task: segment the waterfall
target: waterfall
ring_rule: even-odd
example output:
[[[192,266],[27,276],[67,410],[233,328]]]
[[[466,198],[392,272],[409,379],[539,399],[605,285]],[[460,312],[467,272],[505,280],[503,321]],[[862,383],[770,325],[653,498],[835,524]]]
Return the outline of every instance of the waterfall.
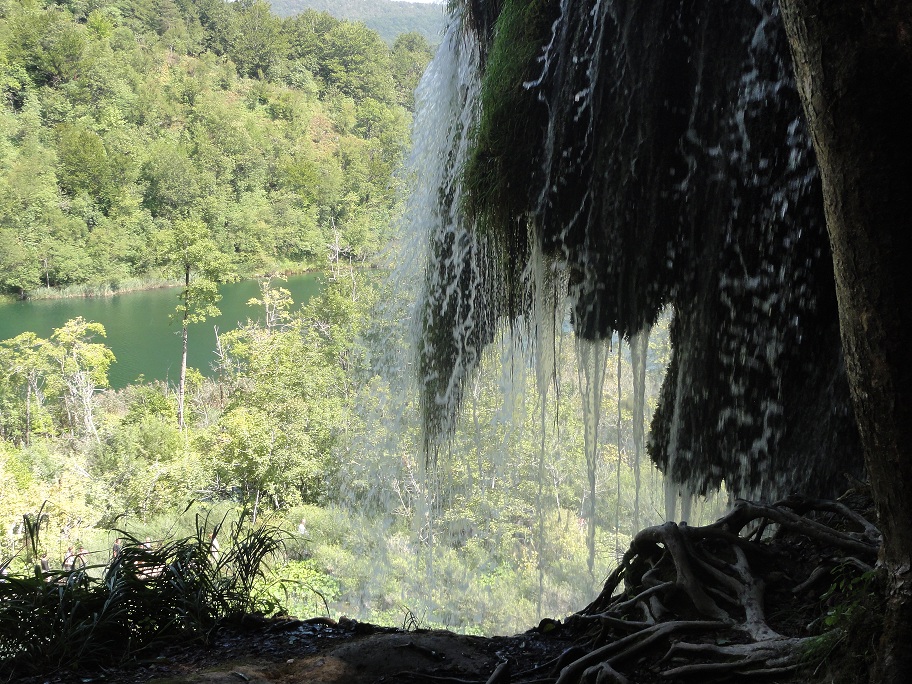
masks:
[[[370,428],[351,454],[370,454],[339,476],[349,479],[351,506],[379,518],[379,525],[414,556],[414,576],[396,578],[404,602],[451,628],[458,619],[451,604],[465,604],[475,623],[523,629],[519,616],[506,615],[520,598],[505,599],[504,569],[530,575],[536,588],[527,614],[554,615],[580,607],[611,565],[610,542],[620,547],[644,524],[714,515],[702,497],[721,487],[730,493],[775,496],[795,488],[830,495],[843,471],[858,472],[859,454],[849,410],[817,171],[797,99],[776,0],[724,0],[713,3],[626,0],[454,1],[447,33],[416,94],[414,149],[407,173],[411,191],[395,258],[393,305],[380,317],[396,343],[383,354],[363,411]],[[602,414],[618,414],[616,440],[600,429]],[[617,386],[604,380],[610,360],[617,361]],[[367,586],[361,604],[380,602]],[[377,586],[395,571],[377,568]],[[410,539],[397,531],[410,520]]]
[[[590,341],[581,337],[577,339],[577,354],[581,385],[584,428],[584,438],[588,484],[587,547],[588,551],[587,564],[590,574],[594,573],[596,511],[596,485],[598,453],[598,430],[601,413],[601,403],[605,379],[606,364],[610,341],[602,340]]]
[[[640,529],[641,467],[645,434],[646,366],[650,332],[648,328],[633,337],[630,344],[634,404],[633,413],[634,469],[635,487],[635,496],[633,512],[633,529]]]
[[[423,300],[421,367],[426,424],[432,437],[446,437],[459,407],[461,387],[499,331],[541,311],[540,293],[531,275],[540,261],[567,285],[550,306],[569,306],[571,327],[583,339],[633,338],[648,329],[667,306],[674,310],[673,355],[647,447],[654,462],[672,477],[686,507],[691,496],[723,487],[741,495],[774,496],[794,488],[831,493],[845,469],[857,472],[860,460],[849,412],[818,173],[803,120],[776,0],[729,0],[713,3],[565,0],[546,2],[480,0],[458,4],[461,26],[478,44],[477,81],[471,92],[473,118],[441,161],[459,176],[438,189],[439,209],[458,230],[441,233],[433,228]]]

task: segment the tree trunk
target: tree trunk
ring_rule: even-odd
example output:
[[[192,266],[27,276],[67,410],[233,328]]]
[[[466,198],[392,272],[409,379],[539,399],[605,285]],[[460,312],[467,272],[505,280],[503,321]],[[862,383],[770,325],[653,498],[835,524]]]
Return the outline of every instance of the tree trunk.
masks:
[[[912,263],[909,244],[912,237],[912,4],[909,0],[780,0],[794,60],[797,78],[822,176],[827,223],[833,253],[842,340],[854,406],[884,540],[880,561],[888,576],[888,603],[877,667],[871,681],[897,684],[912,681],[912,525],[912,306]]]
[[[185,318],[182,328],[182,353],[179,382],[178,397],[178,418],[179,426],[182,430],[185,425],[185,417],[184,413],[185,403],[186,375],[188,342],[188,324],[185,313]]]
[[[26,398],[25,436],[24,442],[26,445],[30,445],[31,426],[31,398],[32,396],[31,385],[27,383],[26,390],[27,397]]]
[[[189,295],[190,277],[190,267],[185,268],[184,309],[182,323],[182,353],[178,394],[178,416],[179,428],[183,429],[185,425],[185,402],[186,376],[188,345],[188,332],[190,309]]]

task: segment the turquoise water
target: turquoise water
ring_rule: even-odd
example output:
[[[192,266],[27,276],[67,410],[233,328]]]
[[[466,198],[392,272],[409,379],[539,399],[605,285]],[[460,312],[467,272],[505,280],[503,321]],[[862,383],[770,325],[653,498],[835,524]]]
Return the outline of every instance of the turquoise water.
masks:
[[[78,316],[104,324],[108,337],[103,340],[116,356],[117,362],[112,365],[109,375],[112,387],[120,388],[134,382],[141,376],[148,380],[164,380],[176,383],[179,377],[181,350],[180,323],[168,320],[178,303],[178,287],[125,293],[101,298],[78,298],[17,302],[0,305],[0,341],[31,330],[41,337],[49,337],[53,329]],[[215,324],[222,333],[249,319],[261,319],[262,309],[246,305],[248,300],[260,295],[257,281],[244,281],[219,286],[223,297],[219,305],[221,316],[190,326],[188,365],[210,376],[215,358]],[[315,275],[290,276],[286,282],[276,281],[276,285],[290,290],[296,309],[322,289],[323,276]]]

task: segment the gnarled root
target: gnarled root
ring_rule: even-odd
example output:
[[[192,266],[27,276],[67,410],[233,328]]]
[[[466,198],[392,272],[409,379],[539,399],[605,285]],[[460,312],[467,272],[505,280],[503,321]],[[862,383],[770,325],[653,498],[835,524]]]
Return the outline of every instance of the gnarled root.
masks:
[[[868,519],[841,502],[792,497],[772,504],[738,501],[727,515],[712,525],[696,527],[671,522],[641,530],[635,537],[618,567],[610,574],[599,597],[581,612],[567,619],[567,625],[585,633],[586,652],[552,674],[558,684],[600,683],[635,684],[640,679],[654,680],[658,676],[669,681],[770,677],[786,674],[799,667],[813,614],[794,619],[796,597],[822,584],[836,565],[861,573],[873,567],[880,541],[880,533]]]

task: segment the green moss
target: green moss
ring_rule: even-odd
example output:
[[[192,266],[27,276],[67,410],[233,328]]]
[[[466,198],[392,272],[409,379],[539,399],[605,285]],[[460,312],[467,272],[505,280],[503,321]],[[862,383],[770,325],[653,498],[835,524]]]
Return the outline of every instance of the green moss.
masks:
[[[557,4],[546,0],[507,0],[495,24],[494,39],[487,56],[482,83],[481,114],[474,136],[474,148],[463,174],[465,194],[464,212],[504,250],[504,256],[520,259],[527,255],[528,249],[524,218],[534,206],[541,173],[541,156],[547,124],[547,112],[536,91],[528,89],[523,85],[540,77],[542,65],[537,59],[548,42]]]
[[[553,0],[506,0],[497,18],[489,46],[484,25],[474,26],[479,40],[485,48],[482,68],[481,111],[476,129],[471,132],[472,150],[461,172],[462,197],[460,209],[467,227],[476,231],[477,250],[467,250],[462,238],[447,234],[433,245],[429,289],[437,289],[422,313],[421,347],[419,351],[419,377],[423,378],[422,411],[426,434],[426,448],[451,431],[467,377],[476,366],[482,349],[494,339],[499,324],[522,313],[524,284],[521,277],[530,256],[529,221],[541,187],[541,157],[547,126],[547,110],[535,91],[523,85],[539,78],[543,67],[538,58],[551,36],[551,28],[559,7]],[[457,288],[441,287],[438,283],[457,284]],[[453,199],[445,196],[441,201],[445,205]]]

